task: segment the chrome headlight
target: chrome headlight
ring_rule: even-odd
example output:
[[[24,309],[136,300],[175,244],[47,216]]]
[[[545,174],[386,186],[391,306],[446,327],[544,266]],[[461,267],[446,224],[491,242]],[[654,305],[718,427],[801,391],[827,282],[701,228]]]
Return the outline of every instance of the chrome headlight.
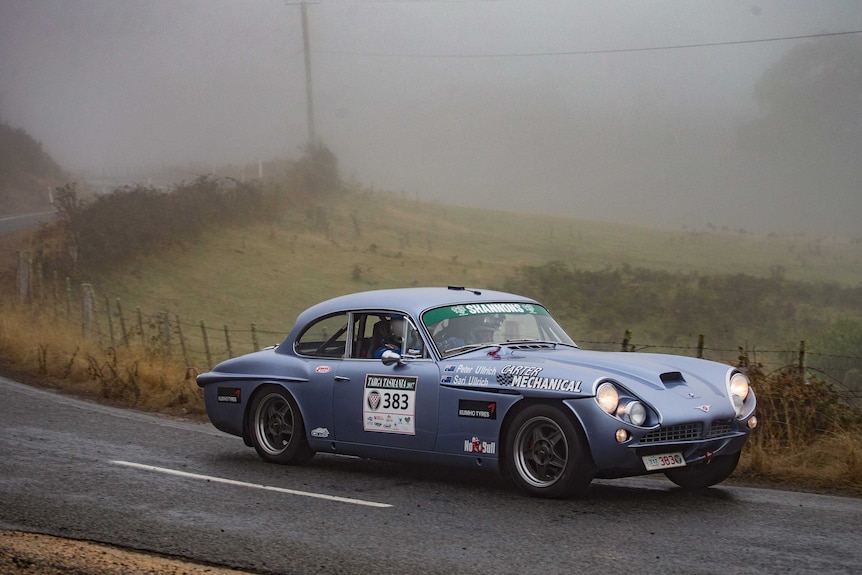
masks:
[[[601,408],[608,414],[613,414],[617,409],[619,402],[619,394],[615,386],[610,382],[604,382],[597,388],[596,395],[596,400]]]
[[[748,396],[750,387],[749,381],[746,375],[740,372],[734,372],[728,381],[727,388],[729,397],[734,407],[737,416],[741,415],[745,400]]]
[[[646,420],[647,416],[647,412],[644,404],[639,401],[630,401],[623,406],[621,408],[628,417],[629,421],[636,426],[642,426]]]

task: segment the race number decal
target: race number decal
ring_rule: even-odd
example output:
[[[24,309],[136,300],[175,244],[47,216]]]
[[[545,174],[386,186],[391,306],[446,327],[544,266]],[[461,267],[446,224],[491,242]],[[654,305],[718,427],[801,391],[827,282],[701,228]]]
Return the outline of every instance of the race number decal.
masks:
[[[415,435],[415,402],[417,377],[389,376],[368,374],[366,377],[363,404],[364,431]]]

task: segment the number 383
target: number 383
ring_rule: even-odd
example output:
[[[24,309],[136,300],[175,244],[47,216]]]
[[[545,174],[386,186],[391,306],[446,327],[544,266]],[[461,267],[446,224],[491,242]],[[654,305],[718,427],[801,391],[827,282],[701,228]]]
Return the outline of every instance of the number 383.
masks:
[[[395,409],[404,410],[409,409],[409,395],[405,393],[393,393],[387,392],[383,394],[382,409]]]

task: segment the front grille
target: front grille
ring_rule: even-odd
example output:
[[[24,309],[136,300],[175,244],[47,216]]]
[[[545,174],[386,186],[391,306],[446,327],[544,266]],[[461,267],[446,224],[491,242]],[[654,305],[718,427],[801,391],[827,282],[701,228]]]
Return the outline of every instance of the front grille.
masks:
[[[725,420],[721,421],[714,421],[710,427],[706,438],[713,438],[720,437],[731,434],[734,430],[733,422],[729,420]]]
[[[702,438],[703,432],[703,426],[700,422],[677,425],[658,429],[650,432],[643,437],[639,443],[659,443],[685,441],[698,440]]]

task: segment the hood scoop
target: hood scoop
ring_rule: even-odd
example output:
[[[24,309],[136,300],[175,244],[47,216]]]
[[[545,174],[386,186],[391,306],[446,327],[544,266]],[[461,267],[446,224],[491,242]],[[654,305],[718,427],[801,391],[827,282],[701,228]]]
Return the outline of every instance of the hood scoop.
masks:
[[[666,372],[659,375],[660,379],[667,388],[671,388],[687,384],[681,372],[676,371],[672,372]]]
[[[510,344],[507,346],[511,349],[524,350],[549,349],[556,349],[556,344],[552,343],[544,342],[520,342],[516,344]]]

